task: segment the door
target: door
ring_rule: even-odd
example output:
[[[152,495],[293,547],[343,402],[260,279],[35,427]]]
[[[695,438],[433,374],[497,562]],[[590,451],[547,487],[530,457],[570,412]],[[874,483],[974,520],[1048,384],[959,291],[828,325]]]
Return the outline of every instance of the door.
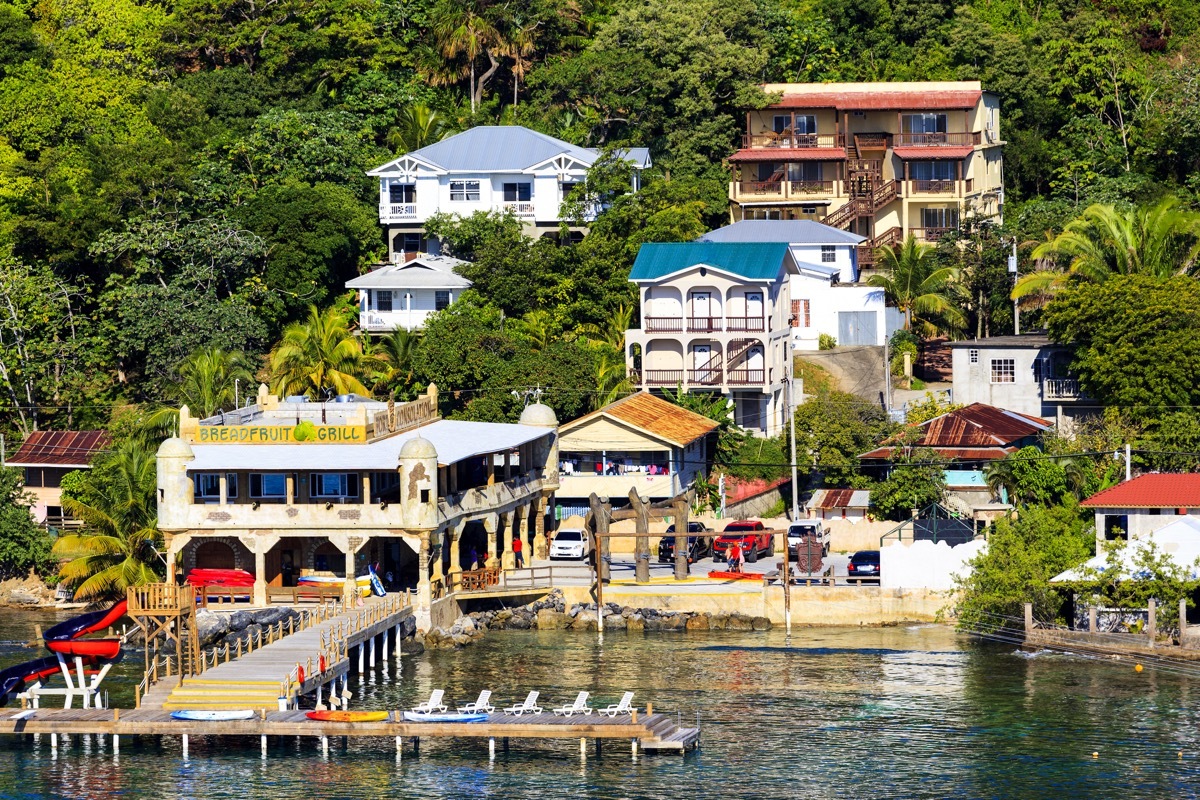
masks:
[[[699,331],[713,331],[712,322],[712,296],[710,292],[694,292],[691,296],[692,309],[691,314],[693,322],[689,329]]]
[[[763,320],[764,314],[764,306],[763,295],[760,291],[755,293],[748,293],[746,296],[746,311],[747,325],[746,330],[753,331],[762,331],[767,329]]]
[[[704,384],[714,383],[716,376],[710,363],[712,358],[711,346],[706,344],[693,345],[693,359],[691,381]]]
[[[877,335],[876,312],[838,312],[838,345],[877,345]]]

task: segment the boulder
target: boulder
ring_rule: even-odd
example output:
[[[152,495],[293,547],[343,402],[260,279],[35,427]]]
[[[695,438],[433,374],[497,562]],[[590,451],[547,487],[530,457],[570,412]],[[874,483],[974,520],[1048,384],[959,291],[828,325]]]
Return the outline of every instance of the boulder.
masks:
[[[663,631],[682,631],[686,629],[687,618],[681,614],[674,614],[661,617],[659,621],[659,629]]]
[[[207,648],[230,632],[228,615],[215,613],[207,609],[199,609],[196,614],[196,623],[199,642],[202,648]]]
[[[645,622],[643,617],[639,614],[636,613],[626,619],[626,629],[630,632],[643,632],[645,629]]]
[[[419,655],[425,652],[425,647],[423,643],[414,639],[406,639],[402,641],[400,649],[402,655]]]
[[[262,626],[268,626],[273,625],[286,616],[287,608],[277,606],[254,611],[253,616],[254,622]]]
[[[463,647],[473,643],[473,639],[468,635],[459,633],[461,634],[455,634],[451,636],[451,640],[456,647]]]
[[[755,631],[767,631],[771,629],[772,625],[770,619],[764,616],[757,616],[752,619],[752,629]]]
[[[569,616],[560,611],[548,608],[544,608],[537,613],[537,628],[540,630],[550,630],[563,629],[567,628],[571,620]]]
[[[710,620],[708,616],[704,614],[698,614],[689,618],[686,623],[686,630],[691,631],[700,631],[709,630],[710,626]]]
[[[250,612],[239,610],[229,615],[229,630],[234,632],[243,630],[249,625],[253,623],[254,619]]]
[[[474,620],[469,616],[465,616],[456,621],[455,626],[463,633],[469,635],[475,632],[477,626]]]
[[[727,619],[726,629],[736,631],[749,631],[753,630],[752,618],[741,614],[733,614]]]
[[[605,630],[625,630],[627,626],[627,619],[618,613],[608,614],[604,617],[604,626]]]
[[[592,610],[580,610],[573,620],[570,625],[570,629],[574,630],[591,631],[596,631],[598,626],[598,616],[596,611]]]
[[[513,617],[515,613],[509,609],[503,609],[495,613],[493,621],[503,622]]]
[[[728,615],[723,613],[714,613],[709,618],[709,629],[714,630],[725,630],[728,626]]]
[[[525,630],[529,629],[533,626],[532,619],[524,615],[514,615],[507,623],[508,628],[519,630]]]
[[[26,589],[14,589],[7,594],[6,599],[7,603],[13,605],[38,605],[42,602],[40,597],[35,593]]]

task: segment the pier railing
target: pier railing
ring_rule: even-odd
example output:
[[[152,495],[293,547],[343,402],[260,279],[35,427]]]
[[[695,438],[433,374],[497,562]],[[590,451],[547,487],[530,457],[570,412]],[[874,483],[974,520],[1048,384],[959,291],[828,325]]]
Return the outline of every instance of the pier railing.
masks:
[[[499,589],[529,589],[548,588],[553,586],[553,566],[540,566],[516,569],[488,568],[463,572],[456,577],[452,584],[452,590],[462,594],[469,594],[475,592],[493,591]]]

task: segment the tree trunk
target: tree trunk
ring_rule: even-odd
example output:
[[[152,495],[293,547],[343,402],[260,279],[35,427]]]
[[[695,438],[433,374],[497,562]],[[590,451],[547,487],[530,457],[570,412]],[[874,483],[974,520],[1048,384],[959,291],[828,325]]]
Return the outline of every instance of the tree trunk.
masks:
[[[473,113],[477,105],[482,103],[482,94],[487,84],[495,73],[499,66],[499,62],[494,57],[490,50],[484,50],[485,54],[489,60],[490,66],[488,70],[479,77],[475,90],[476,94],[472,97],[472,105]]]

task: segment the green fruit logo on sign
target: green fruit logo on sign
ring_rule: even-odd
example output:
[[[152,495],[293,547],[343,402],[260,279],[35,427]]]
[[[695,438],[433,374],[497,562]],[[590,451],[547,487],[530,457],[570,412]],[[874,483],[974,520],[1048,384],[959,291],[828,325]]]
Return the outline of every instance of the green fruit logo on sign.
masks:
[[[297,424],[293,430],[293,439],[298,442],[309,441],[315,439],[317,434],[316,428],[312,422],[306,420]]]

